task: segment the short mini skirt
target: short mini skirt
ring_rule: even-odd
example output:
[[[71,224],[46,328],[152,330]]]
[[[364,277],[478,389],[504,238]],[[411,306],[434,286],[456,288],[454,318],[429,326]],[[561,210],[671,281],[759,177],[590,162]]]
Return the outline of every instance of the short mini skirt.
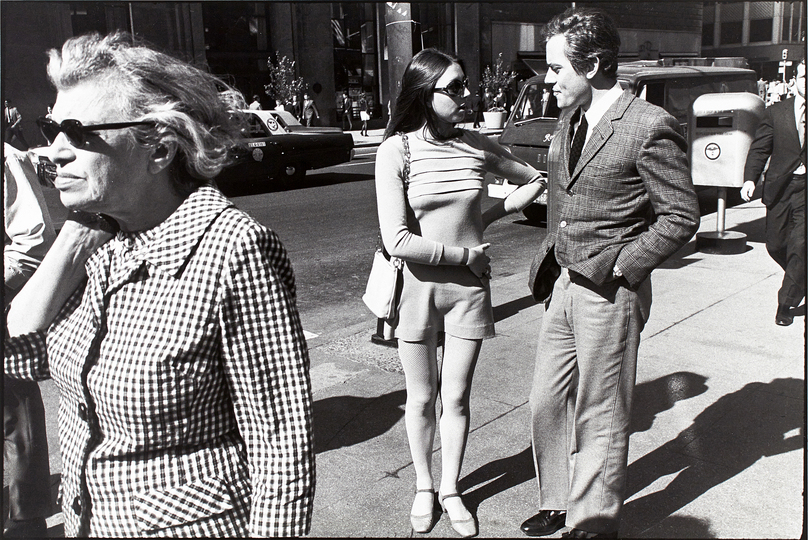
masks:
[[[439,265],[435,266],[408,262],[404,265],[402,290],[398,317],[392,326],[394,336],[405,341],[420,341],[441,331],[453,336],[466,339],[487,339],[495,336],[489,278],[479,278],[466,266]]]

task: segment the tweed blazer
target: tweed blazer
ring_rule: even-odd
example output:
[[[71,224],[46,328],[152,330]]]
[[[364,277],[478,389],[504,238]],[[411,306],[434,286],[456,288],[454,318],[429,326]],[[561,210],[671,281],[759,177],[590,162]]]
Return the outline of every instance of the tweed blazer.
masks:
[[[675,119],[663,109],[624,92],[595,125],[572,174],[568,172],[571,121],[574,111],[568,110],[561,116],[548,154],[548,233],[532,266],[529,286],[534,290],[535,273],[544,257],[552,251],[559,264],[601,285],[612,279],[612,270],[617,264],[630,287],[636,288],[650,275],[651,271],[673,254],[693,237],[699,225],[699,209],[686,158],[686,142]]]
[[[52,377],[60,391],[59,430],[63,464],[61,494],[66,536],[119,537],[173,536],[178,537],[301,536],[309,531],[314,490],[314,462],[308,353],[296,308],[294,274],[286,252],[276,235],[236,208],[214,187],[202,187],[188,197],[169,218],[152,230],[119,234],[93,254],[86,266],[89,280],[69,300],[47,332],[36,332],[6,340],[4,369],[7,376],[39,380]]]
[[[762,201],[767,207],[771,207],[779,201],[791,179],[791,175],[801,163],[806,164],[806,145],[800,146],[794,107],[794,97],[771,105],[766,109],[757,128],[754,140],[747,155],[744,177],[745,181],[757,182],[767,161],[772,157],[764,177]]]

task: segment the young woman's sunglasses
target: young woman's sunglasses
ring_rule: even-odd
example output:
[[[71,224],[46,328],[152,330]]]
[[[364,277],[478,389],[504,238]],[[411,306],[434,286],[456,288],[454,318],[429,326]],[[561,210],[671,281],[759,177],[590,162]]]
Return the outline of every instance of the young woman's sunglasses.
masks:
[[[452,97],[462,97],[464,93],[468,88],[468,78],[461,79],[456,79],[452,81],[443,88],[435,88],[434,92],[439,92]]]
[[[87,134],[101,130],[121,129],[141,125],[149,125],[151,122],[137,121],[88,125],[82,125],[80,121],[72,119],[66,119],[59,123],[45,117],[41,117],[35,120],[43,135],[51,145],[60,132],[64,133],[71,145],[78,148],[82,147],[86,142]]]

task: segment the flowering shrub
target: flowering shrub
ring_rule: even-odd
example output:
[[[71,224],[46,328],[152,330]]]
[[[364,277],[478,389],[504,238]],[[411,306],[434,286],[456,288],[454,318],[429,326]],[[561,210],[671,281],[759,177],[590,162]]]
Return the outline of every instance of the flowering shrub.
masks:
[[[271,58],[266,61],[269,69],[269,84],[264,86],[266,94],[274,99],[277,103],[288,104],[292,102],[292,95],[301,95],[308,85],[300,78],[295,78],[295,61],[289,59],[285,56],[280,56],[280,52],[276,52],[277,62],[273,62]]]
[[[485,91],[489,91],[492,97],[496,96],[500,90],[507,91],[508,88],[515,79],[517,75],[514,71],[506,70],[504,60],[500,51],[494,64],[494,69],[492,70],[491,66],[486,66],[483,73],[481,87],[485,96]],[[486,103],[486,110],[490,112],[505,112],[504,104],[500,104],[492,99],[491,103]]]

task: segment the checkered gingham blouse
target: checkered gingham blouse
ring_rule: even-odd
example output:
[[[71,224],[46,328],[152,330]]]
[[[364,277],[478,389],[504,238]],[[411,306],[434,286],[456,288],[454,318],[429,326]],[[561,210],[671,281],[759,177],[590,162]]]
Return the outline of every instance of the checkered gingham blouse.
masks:
[[[315,481],[308,352],[296,308],[294,273],[284,248],[275,234],[236,208],[214,188],[204,186],[191,195],[167,220],[152,230],[130,234],[120,233],[95,253],[87,263],[88,281],[75,292],[49,329],[5,341],[5,374],[39,380],[53,377],[61,392],[59,424],[63,465],[61,491],[66,536],[176,536],[180,537],[299,536],[309,532]]]

